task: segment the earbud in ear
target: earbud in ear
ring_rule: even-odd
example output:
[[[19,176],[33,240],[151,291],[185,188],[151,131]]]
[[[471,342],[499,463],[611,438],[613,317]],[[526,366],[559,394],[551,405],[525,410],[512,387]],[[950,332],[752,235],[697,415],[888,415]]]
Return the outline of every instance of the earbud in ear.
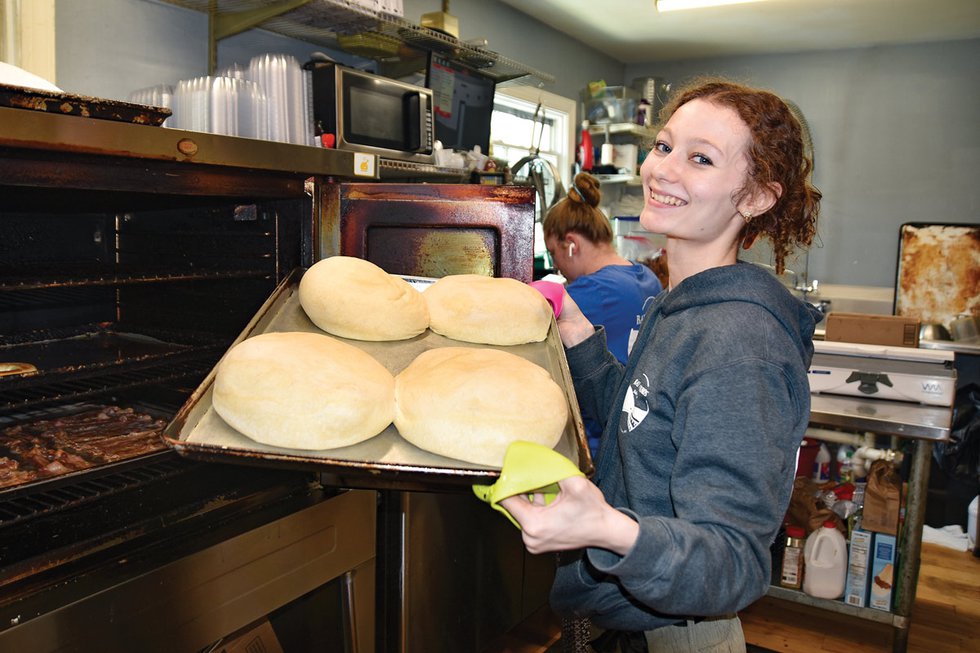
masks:
[[[570,257],[572,256],[575,249],[575,243],[569,243],[568,252],[568,256]]]

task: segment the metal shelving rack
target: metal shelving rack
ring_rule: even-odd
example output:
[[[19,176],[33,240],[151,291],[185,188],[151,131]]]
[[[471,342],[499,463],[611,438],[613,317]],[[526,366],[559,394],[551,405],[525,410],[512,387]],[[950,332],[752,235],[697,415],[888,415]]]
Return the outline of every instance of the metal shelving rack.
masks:
[[[826,427],[914,441],[909,476],[905,519],[897,549],[899,562],[892,612],[887,612],[867,607],[861,608],[849,605],[840,600],[819,599],[799,591],[771,585],[767,593],[769,597],[801,604],[860,619],[890,625],[893,629],[893,653],[903,653],[907,650],[909,630],[921,558],[921,538],[924,521],[931,460],[934,442],[949,439],[953,409],[896,401],[812,394],[810,426]]]
[[[396,16],[372,10],[344,0],[163,0],[170,4],[207,13],[209,17],[209,71],[213,73],[216,67],[217,42],[224,38],[254,28],[265,29],[278,34],[369,59],[397,68],[401,63],[406,70],[424,68],[426,52],[437,52],[476,70],[500,83],[519,80],[526,82],[553,83],[554,77],[491,51],[462,41],[444,33],[416,25]]]

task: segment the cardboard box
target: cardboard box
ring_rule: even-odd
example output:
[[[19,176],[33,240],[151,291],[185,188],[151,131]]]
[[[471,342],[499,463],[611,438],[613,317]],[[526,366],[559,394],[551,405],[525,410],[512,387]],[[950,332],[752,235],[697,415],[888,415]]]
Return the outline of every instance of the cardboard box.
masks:
[[[871,551],[873,535],[870,531],[854,530],[851,535],[851,540],[849,545],[848,568],[845,587],[844,602],[849,605],[857,607],[867,607],[870,575],[869,555]]]
[[[213,649],[215,653],[284,653],[276,635],[270,623],[266,618],[252,624],[230,635],[218,646]]]
[[[871,576],[869,584],[869,592],[868,607],[891,612],[891,602],[894,584],[897,578],[896,569],[896,536],[880,533],[875,533],[873,539],[873,550],[871,562]]]
[[[831,312],[826,319],[825,340],[832,341],[893,346],[918,347],[920,320],[902,316]]]

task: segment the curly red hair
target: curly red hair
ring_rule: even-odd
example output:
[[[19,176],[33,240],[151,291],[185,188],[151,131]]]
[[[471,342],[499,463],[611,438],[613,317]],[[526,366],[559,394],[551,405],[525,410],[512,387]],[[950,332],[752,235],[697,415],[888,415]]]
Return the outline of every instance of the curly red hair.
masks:
[[[805,152],[802,127],[786,103],[776,94],[722,79],[701,79],[678,91],[660,114],[663,124],[682,105],[698,98],[733,109],[749,128],[751,139],[748,155],[750,163],[748,185],[736,192],[734,199],[736,203],[756,190],[770,188],[777,184],[781,191],[773,207],[762,215],[754,216],[745,229],[744,237],[748,243],[759,235],[771,240],[777,273],[784,271],[786,258],[795,246],[809,247],[816,234],[816,225],[822,193],[811,184],[809,179],[813,164]]]

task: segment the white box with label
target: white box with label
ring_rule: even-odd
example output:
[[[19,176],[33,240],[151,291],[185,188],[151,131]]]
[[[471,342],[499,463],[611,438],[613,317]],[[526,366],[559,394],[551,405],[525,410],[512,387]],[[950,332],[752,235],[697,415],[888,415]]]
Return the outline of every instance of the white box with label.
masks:
[[[870,575],[869,555],[871,551],[873,533],[866,531],[854,530],[851,535],[851,540],[849,545],[848,566],[845,589],[844,602],[854,607],[866,607],[868,598],[868,591]]]
[[[869,607],[885,611],[891,611],[891,602],[895,578],[896,556],[896,536],[875,532],[873,540],[873,550],[871,562],[871,574],[869,598],[868,603]]]

